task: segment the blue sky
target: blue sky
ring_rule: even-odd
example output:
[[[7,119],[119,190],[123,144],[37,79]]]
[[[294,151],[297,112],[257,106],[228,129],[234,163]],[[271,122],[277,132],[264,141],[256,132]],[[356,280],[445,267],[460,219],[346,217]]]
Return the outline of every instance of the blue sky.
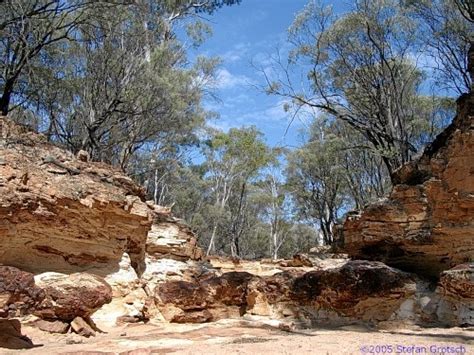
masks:
[[[307,130],[310,121],[308,117],[297,117],[290,125],[291,115],[283,111],[284,98],[269,96],[262,92],[265,81],[261,72],[255,68],[270,68],[270,56],[276,54],[279,48],[284,59],[291,47],[287,40],[287,31],[297,13],[301,11],[309,0],[242,0],[240,5],[224,7],[208,17],[209,23],[213,30],[213,36],[190,55],[219,56],[223,62],[218,71],[218,77],[215,92],[220,101],[206,100],[205,107],[219,114],[221,118],[210,121],[210,124],[225,131],[232,127],[238,127],[254,125],[265,135],[267,143],[273,146],[295,147],[302,143],[301,132]],[[336,14],[347,10],[353,5],[350,0],[328,0],[324,3],[332,5]],[[425,90],[428,94],[430,82],[426,82]]]
[[[307,4],[307,0],[242,0],[241,4],[236,6],[224,7],[211,16],[209,24],[213,27],[213,35],[197,50],[198,54],[221,57],[223,62],[218,71],[218,79],[215,92],[221,101],[206,100],[205,107],[219,113],[220,118],[210,122],[213,126],[226,130],[232,127],[237,127],[254,125],[265,134],[267,143],[273,146],[277,145],[294,146],[299,142],[299,132],[306,126],[302,119],[295,120],[289,127],[289,115],[283,111],[283,99],[267,95],[258,88],[264,84],[264,77],[254,66],[264,68],[269,65],[269,56],[275,54],[278,47],[284,52],[290,48],[287,42],[287,30],[297,13]]]

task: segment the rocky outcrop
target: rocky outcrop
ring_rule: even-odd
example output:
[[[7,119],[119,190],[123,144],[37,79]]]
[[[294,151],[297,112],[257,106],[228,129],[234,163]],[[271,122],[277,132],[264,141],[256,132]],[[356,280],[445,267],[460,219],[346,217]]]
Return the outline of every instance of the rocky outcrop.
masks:
[[[439,298],[436,313],[439,323],[448,326],[456,326],[460,325],[469,326],[474,326],[474,263],[462,264],[455,267],[442,273],[437,291]]]
[[[154,293],[156,304],[166,320],[173,322],[204,322],[206,321],[237,317],[245,313],[247,285],[254,276],[246,272],[230,272],[222,275],[208,278],[203,278],[197,281],[191,282],[182,281],[166,282],[157,286]]]
[[[85,271],[106,275],[115,271],[124,252],[128,253],[137,272],[143,272],[146,237],[152,223],[148,206],[142,201],[143,191],[133,183],[130,178],[104,164],[87,162],[76,158],[73,154],[46,142],[45,138],[11,122],[5,118],[0,119],[0,263],[36,273],[51,271],[67,273]]]
[[[233,271],[248,272],[254,275],[263,276],[271,276],[281,272],[294,270],[297,271],[309,271],[317,269],[325,269],[344,265],[348,260],[347,254],[337,254],[325,252],[321,254],[319,248],[314,248],[314,250],[307,254],[300,253],[293,256],[293,258],[288,260],[282,259],[272,260],[274,259],[248,260],[242,260],[237,258],[211,257],[207,258],[212,268],[224,273]]]
[[[0,266],[0,317],[20,316],[32,312],[39,317],[33,324],[47,332],[62,333],[71,330],[84,336],[93,336],[97,330],[94,322],[115,326],[117,322],[165,321],[183,323],[198,323],[251,316],[294,321],[307,326],[318,324],[336,325],[357,322],[374,324],[385,321],[411,320],[422,324],[473,325],[473,265],[464,264],[449,270],[452,266],[469,261],[474,254],[474,172],[472,95],[460,99],[459,113],[451,126],[428,148],[420,159],[400,169],[395,178],[396,184],[389,198],[369,207],[361,215],[349,217],[343,229],[346,250],[352,258],[363,258],[371,261],[349,260],[345,254],[330,254],[328,249],[316,248],[308,254],[297,254],[290,260],[247,261],[214,257],[204,260],[195,235],[182,221],[171,216],[170,210],[144,201],[142,190],[123,174],[103,164],[89,162],[86,152],[76,156],[48,143],[39,135],[0,117],[0,263],[11,266]],[[395,269],[390,266],[435,278],[442,272],[436,292],[414,275]],[[13,323],[3,323],[12,335],[6,340],[15,343],[22,335]]]
[[[344,248],[351,257],[359,259],[379,260],[397,268],[433,278],[437,278],[441,272],[461,263],[472,261],[474,254],[474,94],[462,96],[458,101],[458,113],[452,124],[427,148],[419,159],[400,168],[395,177],[395,184],[389,198],[369,206],[359,215],[352,215],[347,218],[343,228]]]
[[[32,323],[35,327],[43,331],[51,333],[65,334],[69,330],[70,326],[68,323],[58,320],[48,320],[38,319]]]
[[[0,263],[35,273],[52,272],[68,273],[84,271],[104,276],[112,274],[120,270],[119,263],[126,252],[137,275],[141,275],[145,268],[145,253],[156,259],[169,258],[179,260],[200,259],[202,254],[196,243],[196,236],[181,221],[171,216],[170,210],[144,201],[144,191],[129,178],[119,171],[105,164],[90,162],[80,153],[76,156],[65,150],[46,142],[46,138],[12,122],[4,117],[0,118]]]
[[[42,303],[36,307],[34,314],[43,319],[56,320],[60,320],[69,322],[78,317],[80,317],[88,319],[94,312],[105,304],[110,302],[112,298],[112,288],[103,279],[98,276],[84,273],[79,273],[68,275],[56,273],[47,273],[36,276],[36,284],[45,291],[46,296]]]
[[[0,116],[0,264],[18,267],[25,272],[15,269],[3,269],[0,279],[0,283],[6,290],[0,294],[0,301],[4,313],[20,315],[29,310],[48,320],[55,319],[70,322],[77,317],[89,318],[95,310],[110,302],[112,295],[118,299],[115,303],[124,307],[124,312],[115,310],[115,318],[131,315],[140,319],[148,295],[146,291],[165,279],[187,277],[188,270],[193,268],[193,262],[201,259],[202,251],[197,245],[196,236],[182,221],[172,216],[169,209],[144,201],[143,190],[122,173],[105,164],[90,162],[86,152],[79,152],[76,156],[46,141],[45,137],[12,122],[6,118]],[[26,272],[36,274],[38,283],[48,295],[38,308],[33,303],[34,284],[33,275]],[[131,297],[136,297],[130,305]],[[96,276],[105,277],[104,281]]]
[[[146,244],[146,252],[148,257],[155,259],[171,259],[181,261],[194,260],[198,260],[202,259],[203,254],[201,249],[197,245],[197,238],[190,228],[184,224],[181,220],[174,217],[168,214],[162,213],[156,213],[154,219],[151,229],[148,234]],[[159,211],[159,206],[156,207]]]
[[[7,266],[0,266],[0,317],[16,317],[25,315],[30,313],[44,300],[45,292],[35,284],[34,275],[30,273],[22,271],[16,268]]]
[[[175,281],[162,283],[156,287],[154,295],[156,305],[166,320],[173,322],[205,322],[225,318],[239,317],[245,314],[260,315],[280,319],[289,317],[309,324],[322,323],[342,323],[358,321],[375,322],[389,319],[395,315],[402,303],[414,295],[416,288],[415,280],[409,275],[378,262],[350,261],[343,266],[307,272],[294,270],[265,277],[261,277],[245,272],[230,272],[217,277],[204,278],[194,282]]]

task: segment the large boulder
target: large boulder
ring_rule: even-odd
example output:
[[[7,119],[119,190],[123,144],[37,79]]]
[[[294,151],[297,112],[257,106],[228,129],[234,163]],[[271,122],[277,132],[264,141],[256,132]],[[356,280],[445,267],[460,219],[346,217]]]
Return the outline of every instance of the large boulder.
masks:
[[[36,309],[34,314],[41,318],[51,320],[60,320],[69,322],[78,317],[89,319],[92,314],[98,309],[112,300],[112,288],[100,277],[95,275],[84,273],[77,273],[68,275],[56,273],[45,273],[35,276],[37,285],[45,291],[46,296],[42,303]]]
[[[43,301],[45,294],[43,290],[35,284],[34,275],[16,268],[7,266],[0,266],[0,317],[16,317],[25,315],[31,313],[35,309],[37,305]]]
[[[349,261],[342,266],[303,273],[287,272],[275,275],[255,284],[249,291],[247,300],[250,313],[281,318],[292,316],[312,324],[326,323],[333,324],[360,321],[371,323],[388,320],[394,317],[403,303],[414,296],[416,289],[416,280],[410,275],[387,266],[379,262],[357,261]]]
[[[155,289],[154,293],[155,303],[165,319],[171,322],[177,322],[181,323],[190,322],[202,322],[227,318],[239,317],[245,313],[246,303],[247,283],[256,276],[246,272],[231,272],[225,273],[221,276],[212,276],[195,281],[172,281],[159,284]]]
[[[462,96],[458,101],[458,113],[452,124],[447,127],[425,151],[419,159],[404,166],[397,171],[394,178],[395,184],[389,197],[366,208],[361,214],[348,217],[343,227],[344,249],[352,258],[384,261],[388,265],[436,279],[441,272],[459,264],[473,260],[474,250],[474,93]]]
[[[290,270],[270,276],[261,277],[245,272],[232,272],[191,282],[175,281],[162,283],[156,287],[154,295],[156,305],[165,319],[171,322],[203,322],[225,318],[239,317],[246,314],[250,314],[282,319],[289,317],[297,320],[304,321],[309,325],[317,323],[344,323],[358,321],[373,323],[394,318],[404,302],[412,297],[416,290],[416,280],[410,275],[387,266],[379,262],[357,261],[350,261],[342,266],[306,272],[299,270]]]

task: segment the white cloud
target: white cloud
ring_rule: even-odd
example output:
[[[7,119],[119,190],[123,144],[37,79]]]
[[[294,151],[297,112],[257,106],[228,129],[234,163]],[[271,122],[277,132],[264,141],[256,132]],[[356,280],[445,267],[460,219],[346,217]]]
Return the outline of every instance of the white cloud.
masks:
[[[285,111],[285,107],[288,103],[288,101],[283,99],[279,101],[273,106],[264,110],[264,116],[263,118],[270,121],[278,121],[287,120],[289,116],[289,113]]]
[[[233,74],[224,68],[225,69],[219,69],[217,72],[216,78],[212,86],[218,89],[231,89],[240,86],[246,86],[250,85],[255,82],[250,78],[244,75],[237,75]]]
[[[421,52],[414,53],[410,53],[408,54],[408,58],[416,67],[420,67],[427,70],[431,70],[438,67],[438,64],[434,55],[432,55],[427,51],[419,51]]]
[[[246,57],[251,47],[249,43],[239,43],[235,45],[229,50],[220,56],[223,60],[224,62],[228,63],[232,63],[237,62],[243,59]]]

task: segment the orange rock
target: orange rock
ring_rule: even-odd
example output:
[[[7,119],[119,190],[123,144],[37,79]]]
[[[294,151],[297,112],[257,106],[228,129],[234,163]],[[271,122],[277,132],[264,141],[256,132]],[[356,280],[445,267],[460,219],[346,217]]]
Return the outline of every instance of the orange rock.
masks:
[[[474,93],[462,96],[458,101],[458,113],[452,124],[446,128],[426,150],[419,159],[400,168],[395,177],[395,184],[389,198],[369,206],[361,214],[348,217],[343,227],[344,248],[351,257],[360,259],[379,260],[398,268],[434,278],[438,277],[440,272],[461,263],[472,261],[474,254]]]

